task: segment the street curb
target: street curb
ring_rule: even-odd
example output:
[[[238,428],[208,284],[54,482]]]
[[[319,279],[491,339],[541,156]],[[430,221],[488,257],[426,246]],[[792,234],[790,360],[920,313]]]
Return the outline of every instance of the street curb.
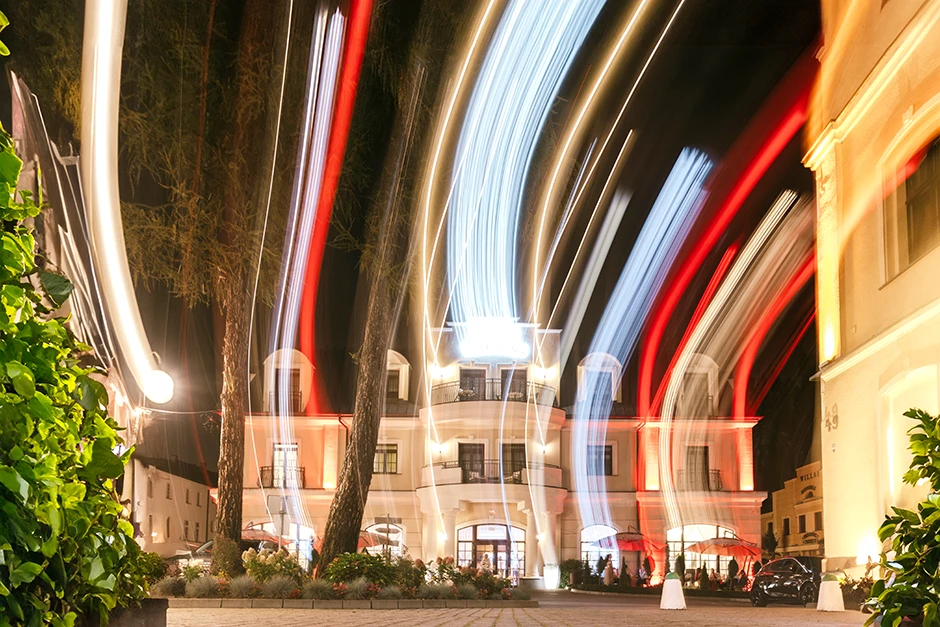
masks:
[[[168,598],[169,609],[213,609],[217,608],[240,609],[299,609],[335,610],[346,609],[364,610],[427,609],[504,608],[539,608],[539,601],[505,600],[373,600],[319,600],[315,601],[299,599],[236,599]],[[611,593],[581,592],[585,594],[613,594]]]

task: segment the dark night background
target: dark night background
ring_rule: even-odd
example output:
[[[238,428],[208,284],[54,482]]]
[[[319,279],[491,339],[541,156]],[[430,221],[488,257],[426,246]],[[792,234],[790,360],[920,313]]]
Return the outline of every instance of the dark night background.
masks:
[[[575,385],[575,367],[587,350],[593,332],[646,215],[681,148],[690,146],[705,150],[717,163],[795,60],[818,41],[820,22],[817,0],[697,0],[687,4],[644,79],[625,120],[624,128],[634,128],[638,137],[619,184],[634,193],[602,273],[562,380],[561,405],[569,405]],[[208,410],[198,417],[201,447],[210,468],[215,466],[217,430],[211,411],[217,409],[220,384],[218,356],[218,323],[211,307],[201,307],[187,314],[185,336],[181,336],[182,303],[157,287],[137,292],[153,348],[168,359],[170,371],[185,358],[190,375],[179,383],[179,397],[168,407],[185,412]],[[754,431],[756,490],[778,489],[807,458],[812,438],[816,385],[809,380],[817,367],[815,327],[809,328],[760,406],[761,421]],[[321,389],[332,411],[351,411],[355,373],[350,355],[359,342],[363,295],[357,254],[334,246],[326,250],[318,300],[317,329]],[[745,240],[783,187],[813,193],[813,177],[802,165],[802,137],[797,135],[764,177],[706,263],[675,314],[662,344],[656,377],[662,373],[722,252],[731,242]],[[575,64],[549,124],[563,122],[574,94],[623,12],[631,10],[630,3],[609,1]],[[783,315],[761,351],[752,380],[755,390],[770,373],[776,357],[814,304],[811,284]],[[199,460],[189,421],[169,413],[153,423],[152,439],[161,443],[157,454],[195,462]],[[622,69],[622,89],[628,88],[666,16],[661,9],[644,38],[644,45]],[[13,22],[2,36],[13,52],[13,65],[24,34],[17,30],[15,3],[0,0],[0,7]],[[403,39],[421,1],[396,0],[384,7],[401,22]],[[636,412],[636,355],[625,371],[623,395],[625,413]],[[600,118],[597,133],[615,117],[624,94],[617,89],[606,95],[610,119]],[[0,92],[0,120],[10,128],[9,87],[4,79]],[[406,342],[406,330],[399,331],[396,343]],[[55,123],[54,113],[45,108],[51,126]],[[258,326],[264,327],[265,311],[258,316]],[[361,85],[377,78],[365,73]],[[80,2],[74,20],[81,25]],[[406,312],[403,325],[415,319]],[[52,137],[64,136],[58,128]],[[352,229],[362,228],[354,219]]]

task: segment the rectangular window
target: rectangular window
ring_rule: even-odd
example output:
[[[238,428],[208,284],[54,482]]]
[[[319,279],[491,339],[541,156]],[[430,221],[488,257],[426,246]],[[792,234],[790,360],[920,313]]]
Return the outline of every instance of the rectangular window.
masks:
[[[587,474],[595,476],[613,476],[613,464],[612,445],[589,445],[587,453]]]
[[[790,535],[790,519],[788,518],[784,518],[783,521],[783,535],[786,536]]]
[[[153,515],[148,515],[148,536],[147,540],[151,542],[155,540],[154,536],[153,519]]]
[[[151,478],[147,478],[147,494],[148,498],[152,498],[153,496],[153,483]]]
[[[200,537],[199,539],[200,533],[200,526],[199,522],[196,522],[194,528],[195,537],[194,539],[198,544]]]
[[[516,473],[526,467],[526,445],[523,443],[504,443],[502,446],[502,463],[504,475]]]
[[[823,515],[821,511],[814,513],[814,531],[818,531],[823,529]]]
[[[486,481],[486,477],[484,471],[484,444],[480,443],[458,443],[458,464],[462,470],[462,483],[477,483]]]
[[[516,369],[508,368],[501,370],[501,400],[518,401],[525,401],[527,388],[526,369]]]
[[[171,484],[168,482],[166,486],[166,499],[171,499]]]
[[[201,494],[202,493],[198,492],[196,494],[196,505],[197,507],[201,507]]]
[[[166,521],[165,530],[165,541],[169,541],[170,540],[171,530],[171,521],[170,517],[167,517]]]
[[[769,521],[767,527],[767,533],[773,535],[774,531],[773,521]]]
[[[274,444],[272,473],[273,481],[272,487],[301,487],[299,480],[298,447],[298,443],[280,444]]]
[[[376,447],[373,470],[374,474],[398,474],[398,444],[379,443]]]
[[[187,488],[185,491],[185,502],[188,504],[190,504],[190,490]]]
[[[465,368],[460,370],[460,390],[457,397],[461,400],[484,400],[486,397],[486,370],[482,369],[467,369]]]
[[[940,243],[940,137],[916,154],[903,165],[894,180],[899,182],[894,190],[885,196],[884,206],[885,261],[888,279],[894,278],[932,250]]]
[[[289,408],[291,412],[298,413],[303,411],[302,402],[302,394],[299,368],[277,368],[275,371],[275,389],[272,394],[275,401],[274,406],[271,410],[273,414]]]
[[[189,521],[187,520],[185,521],[184,522],[184,540],[187,541],[189,540]]]
[[[798,520],[798,533],[806,533],[806,515],[799,515]]]
[[[400,372],[397,370],[388,370],[386,377],[386,399],[399,399],[400,383]]]

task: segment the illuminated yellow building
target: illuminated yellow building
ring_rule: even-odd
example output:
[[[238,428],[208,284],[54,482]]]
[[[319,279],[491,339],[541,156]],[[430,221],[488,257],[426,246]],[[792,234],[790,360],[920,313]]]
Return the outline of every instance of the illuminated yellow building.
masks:
[[[783,555],[799,555],[816,556],[823,555],[824,540],[822,484],[821,462],[815,461],[798,468],[795,477],[784,482],[784,487],[771,494],[773,510],[761,515],[762,534],[771,533],[778,539],[777,553]]]
[[[876,532],[889,505],[911,506],[920,490],[903,484],[900,479],[909,462],[906,432],[912,422],[901,414],[911,406],[937,413],[940,349],[940,173],[940,0],[822,0],[823,30],[820,78],[807,131],[811,147],[804,161],[815,173],[817,188],[817,286],[820,370],[822,460],[827,569],[858,569],[881,549]]]

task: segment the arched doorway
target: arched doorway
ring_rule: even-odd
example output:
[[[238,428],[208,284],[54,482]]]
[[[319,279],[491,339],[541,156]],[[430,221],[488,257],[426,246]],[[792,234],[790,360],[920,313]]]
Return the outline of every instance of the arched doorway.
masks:
[[[513,526],[509,528],[504,524],[479,524],[463,527],[457,531],[457,562],[459,566],[467,566],[480,567],[485,555],[493,571],[505,577],[515,578],[523,572],[525,560],[525,533],[523,529]]]
[[[620,568],[620,553],[614,538],[618,532],[614,527],[601,524],[595,524],[582,529],[580,535],[581,560],[587,562],[592,569],[600,558],[611,554],[613,568]]]

